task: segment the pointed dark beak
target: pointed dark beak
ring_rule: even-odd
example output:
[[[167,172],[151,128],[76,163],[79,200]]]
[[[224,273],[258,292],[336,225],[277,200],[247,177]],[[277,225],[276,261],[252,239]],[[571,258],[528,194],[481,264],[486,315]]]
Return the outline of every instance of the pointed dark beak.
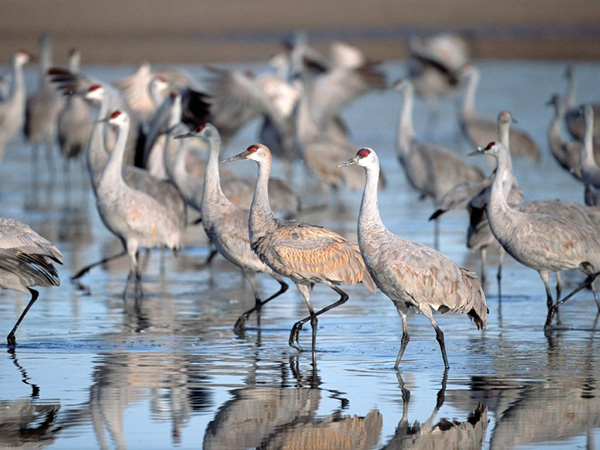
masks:
[[[340,168],[352,165],[356,165],[358,163],[359,159],[358,155],[357,154],[356,156],[352,158],[345,162],[338,164],[337,167]]]

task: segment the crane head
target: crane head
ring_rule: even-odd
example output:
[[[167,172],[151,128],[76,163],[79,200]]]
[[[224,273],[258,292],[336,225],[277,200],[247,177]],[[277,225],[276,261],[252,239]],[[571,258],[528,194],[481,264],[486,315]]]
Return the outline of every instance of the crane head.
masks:
[[[260,163],[268,161],[270,162],[271,158],[270,151],[266,145],[258,143],[249,146],[246,150],[232,157],[226,159],[222,161],[223,163],[246,159],[253,160]]]
[[[370,165],[379,164],[377,156],[374,150],[367,147],[365,147],[360,149],[354,157],[345,162],[338,165],[338,168],[354,165],[366,166]]]

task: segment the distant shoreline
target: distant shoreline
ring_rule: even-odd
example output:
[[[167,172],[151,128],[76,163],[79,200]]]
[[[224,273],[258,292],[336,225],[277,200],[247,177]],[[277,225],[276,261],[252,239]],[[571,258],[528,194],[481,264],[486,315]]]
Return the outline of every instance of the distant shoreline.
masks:
[[[246,62],[264,60],[280,50],[280,41],[293,31],[302,30],[307,32],[311,44],[323,48],[332,40],[342,40],[359,47],[373,60],[390,60],[404,58],[407,54],[408,37],[446,31],[461,31],[471,37],[473,59],[497,58],[502,59],[600,59],[600,3],[595,0],[580,0],[569,2],[561,0],[504,0],[500,2],[477,0],[376,0],[372,2],[311,0],[291,4],[282,0],[226,0],[219,2],[200,0],[70,0],[4,0],[3,13],[0,17],[0,64],[7,64],[15,50],[26,49],[35,54],[38,50],[38,35],[45,30],[53,40],[54,58],[57,63],[64,63],[69,50],[75,46],[81,51],[83,64],[136,64],[140,62],[167,63]]]

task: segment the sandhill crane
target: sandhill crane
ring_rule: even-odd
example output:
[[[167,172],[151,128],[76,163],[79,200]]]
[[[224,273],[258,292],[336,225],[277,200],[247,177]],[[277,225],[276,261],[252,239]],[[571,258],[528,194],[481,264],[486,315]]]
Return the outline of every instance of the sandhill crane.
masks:
[[[508,253],[521,263],[539,272],[545,286],[548,302],[548,312],[544,328],[549,329],[557,307],[587,285],[592,285],[600,270],[600,238],[595,228],[563,218],[547,214],[521,212],[509,206],[504,193],[503,181],[509,168],[509,153],[505,146],[498,142],[491,142],[484,148],[480,148],[474,153],[494,156],[496,160],[496,174],[492,185],[490,199],[487,205],[488,220],[493,234]],[[587,275],[586,279],[567,296],[553,304],[548,279],[549,272],[556,272],[571,269],[579,269]],[[600,303],[594,290],[594,295],[599,308]]]
[[[463,131],[475,147],[486,145],[487,143],[496,139],[497,127],[496,121],[490,118],[479,115],[474,111],[475,96],[480,77],[479,69],[472,65],[466,65],[463,71],[463,76],[467,77],[467,85],[462,104],[460,121]],[[539,147],[531,137],[531,136],[524,131],[512,127],[510,130],[511,154],[518,157],[525,156],[536,163],[539,161],[541,153]]]
[[[569,65],[565,71],[565,76],[568,80],[567,89],[564,99],[567,108],[564,119],[568,130],[572,137],[579,141],[583,141],[585,132],[584,120],[580,112],[581,105],[576,104],[575,95],[577,88],[577,83],[575,75],[575,69]],[[594,123],[593,135],[594,139],[598,139],[600,136],[600,122]],[[600,116],[600,103],[593,103],[591,105],[596,116]]]
[[[146,193],[129,186],[122,173],[123,165],[123,160],[130,123],[128,114],[120,111],[114,111],[107,120],[109,124],[117,129],[117,140],[100,178],[97,188],[97,206],[102,220],[108,229],[120,239],[130,258],[130,270],[124,293],[126,297],[129,282],[134,279],[136,291],[141,293],[141,277],[138,266],[137,255],[139,248],[159,248],[166,247],[176,252],[180,249],[182,234],[185,223],[175,211]]]
[[[381,89],[385,87],[385,76],[373,65],[368,65],[355,69],[335,69],[312,77],[303,70],[301,76],[303,84],[299,104],[296,111],[295,124],[296,144],[309,172],[320,181],[323,193],[329,193],[331,188],[347,187],[351,189],[359,189],[362,185],[363,174],[359,171],[352,172],[340,170],[337,166],[338,161],[348,157],[354,153],[355,148],[344,134],[340,133],[335,119],[343,107],[360,96],[373,89]]]
[[[399,161],[404,169],[406,177],[410,185],[420,193],[422,197],[431,197],[435,204],[440,201],[444,195],[454,187],[462,183],[480,182],[484,177],[483,172],[477,167],[467,163],[463,158],[446,147],[436,144],[420,142],[417,138],[413,126],[412,116],[413,112],[414,90],[411,82],[407,80],[401,80],[395,84],[395,89],[404,94],[404,101],[399,118],[396,149]],[[435,225],[435,247],[439,248],[439,222],[436,218]]]
[[[177,150],[170,176],[182,194],[188,205],[200,212],[203,192],[203,180],[206,167],[206,161],[196,150],[184,144],[189,141],[183,141],[181,146]],[[302,203],[297,193],[284,180],[277,178],[269,178],[270,202],[273,210],[282,214],[287,218],[295,217],[301,211]],[[228,200],[238,206],[249,210],[252,200],[254,181],[239,176],[225,167],[220,168],[221,187]]]
[[[53,164],[52,153],[57,137],[57,124],[58,116],[64,105],[64,98],[52,85],[47,73],[48,69],[52,66],[52,51],[50,38],[48,34],[44,33],[40,37],[40,46],[41,50],[39,82],[38,90],[28,98],[26,103],[24,133],[26,138],[33,146],[33,161],[37,162],[40,147],[44,147],[46,152],[46,160],[52,170]]]
[[[58,286],[60,282],[57,271],[52,262],[62,263],[62,254],[53,244],[33,230],[27,225],[13,219],[0,218],[0,288],[9,289],[31,294],[31,298],[18,320],[8,335],[7,340],[9,346],[16,345],[15,333],[27,313],[39,296],[39,292],[31,287],[36,286]]]
[[[549,103],[556,109],[548,130],[548,139],[551,152],[558,164],[578,180],[581,180],[580,159],[580,150],[582,142],[575,140],[567,140],[562,136],[561,129],[565,118],[566,106],[564,100],[556,94],[551,97]]]
[[[252,289],[255,301],[255,306],[241,315],[234,326],[236,330],[241,328],[252,312],[256,311],[259,317],[263,305],[273,299],[284,293],[288,287],[283,278],[262,261],[250,246],[249,227],[249,211],[233,204],[222,191],[218,165],[221,145],[221,140],[217,128],[211,124],[205,124],[188,133],[175,138],[197,137],[208,141],[210,149],[209,159],[204,176],[201,207],[202,225],[211,242],[221,255],[241,269],[244,276],[248,281]],[[262,301],[256,283],[256,276],[258,272],[266,273],[279,282],[281,288],[276,293]]]
[[[315,351],[318,316],[348,301],[348,296],[338,285],[343,284],[355,284],[361,282],[373,293],[376,289],[375,285],[364,264],[357,244],[352,243],[338,234],[324,228],[297,221],[282,220],[276,217],[269,205],[268,182],[271,166],[271,155],[269,149],[261,143],[249,146],[244,152],[223,161],[227,162],[247,159],[255,161],[258,165],[258,175],[249,218],[250,245],[262,260],[277,273],[292,280],[306,302],[310,315],[294,324],[289,337],[289,344],[300,350],[299,334],[304,323],[311,321],[312,331],[312,347]],[[339,300],[315,312],[310,299],[311,287],[318,283],[325,284],[341,296]]]
[[[131,125],[127,139],[127,145],[124,162],[133,165],[136,158],[136,154],[140,151],[138,147],[140,144],[140,122],[137,116],[132,112],[122,92],[111,84],[103,82],[95,78],[91,78],[80,72],[74,73],[65,68],[53,67],[47,70],[51,80],[56,86],[56,88],[68,94],[78,94],[83,96],[93,103],[98,104],[104,103],[104,118],[109,111],[119,110],[128,113]],[[114,144],[115,137],[112,130],[107,130],[106,143],[110,149]],[[96,97],[90,96],[89,93],[96,91]],[[103,130],[108,127],[98,127]]]
[[[68,95],[63,108],[58,117],[58,138],[62,154],[67,160],[78,157],[86,147],[92,130],[91,115],[90,107],[82,97],[78,95]],[[69,53],[69,70],[73,73],[79,73],[80,60],[81,54],[77,49],[72,49]]]
[[[432,131],[439,117],[438,99],[455,93],[460,86],[462,67],[470,61],[469,46],[465,38],[457,34],[441,33],[426,38],[418,37],[410,39],[409,45],[408,76],[412,83],[417,94],[425,99],[430,106],[429,110],[428,129]]]
[[[23,66],[29,61],[30,57],[28,53],[24,51],[18,51],[13,55],[12,62],[12,82],[9,93],[0,104],[0,161],[3,159],[5,147],[15,135],[23,129],[25,118],[26,92],[25,83],[23,75]]]
[[[445,367],[449,368],[444,341],[444,335],[433,317],[432,309],[443,313],[448,311],[466,313],[473,319],[478,329],[486,325],[487,309],[484,292],[475,274],[457,265],[442,253],[419,243],[408,240],[395,235],[386,228],[381,219],[377,202],[377,187],[380,167],[377,154],[371,148],[361,148],[354,157],[339,166],[358,165],[364,167],[366,174],[366,182],[358,219],[358,236],[360,251],[366,265],[377,287],[391,299],[398,311],[402,320],[403,333],[401,347],[394,367],[398,369],[403,353],[409,341],[406,315],[409,310],[416,310],[428,318],[436,332],[436,338],[440,347]]]
[[[585,186],[584,200],[587,205],[591,206],[600,205],[600,168],[597,164],[594,158],[593,143],[594,112],[591,105],[586,104],[582,107],[585,124],[584,139],[583,145],[580,148],[580,168],[583,182]]]
[[[493,173],[481,181],[464,186],[459,185],[447,193],[440,202],[441,206],[430,218],[435,218],[450,209],[457,209],[465,203],[469,214],[469,224],[467,232],[467,249],[479,249],[481,260],[481,274],[480,278],[483,286],[486,286],[487,279],[486,270],[487,254],[489,250],[497,249],[499,253],[497,276],[499,293],[501,297],[501,288],[502,266],[505,254],[502,247],[497,241],[489,228],[486,207],[489,200],[491,185],[493,181]],[[512,163],[509,155],[509,170],[505,174],[504,185],[509,204],[513,206],[520,204],[523,199],[523,195],[512,173]],[[509,111],[501,111],[498,116],[497,123],[497,134],[500,141],[509,149],[510,129],[513,119]]]

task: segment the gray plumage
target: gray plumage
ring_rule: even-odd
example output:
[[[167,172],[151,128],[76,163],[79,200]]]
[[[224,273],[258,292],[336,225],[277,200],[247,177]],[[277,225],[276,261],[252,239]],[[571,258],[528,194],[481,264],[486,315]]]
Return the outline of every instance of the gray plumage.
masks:
[[[124,293],[126,294],[129,282],[134,276],[136,289],[140,286],[141,277],[138,269],[137,253],[139,248],[161,248],[166,247],[176,252],[180,249],[182,236],[186,223],[178,213],[166,203],[160,202],[143,191],[130,187],[125,181],[122,173],[123,165],[123,160],[130,121],[126,112],[114,111],[108,120],[109,124],[117,129],[117,140],[100,178],[97,188],[97,207],[103,222],[122,242],[130,258],[130,272]],[[153,181],[148,174],[149,182]]]
[[[12,83],[8,94],[0,104],[0,161],[3,159],[5,147],[16,134],[22,130],[25,120],[26,91],[23,73],[23,66],[28,62],[30,58],[29,54],[23,51],[18,51],[13,55],[12,62]]]
[[[8,345],[16,345],[15,333],[26,314],[38,297],[38,292],[31,287],[36,286],[58,286],[60,281],[53,262],[62,263],[62,254],[53,244],[26,225],[13,219],[0,218],[0,287],[4,289],[10,289],[26,293],[31,293],[32,297],[16,324],[7,337]]]
[[[479,148],[478,153],[493,156],[497,162],[496,173],[491,191],[490,199],[487,205],[487,212],[491,230],[505,250],[519,262],[537,271],[543,280],[550,303],[551,297],[548,281],[548,273],[572,269],[579,269],[587,275],[586,280],[567,296],[549,308],[546,320],[546,328],[550,325],[558,306],[595,279],[600,269],[600,240],[596,228],[559,217],[547,214],[522,212],[510,207],[503,191],[503,181],[509,168],[509,152],[502,143],[491,142],[483,149]]]
[[[577,83],[575,75],[575,71],[572,66],[568,66],[565,72],[565,76],[568,80],[567,89],[564,100],[567,110],[566,109],[564,120],[568,131],[575,140],[583,141],[585,133],[585,129],[584,118],[582,117],[580,109],[582,105],[576,103],[575,96],[577,88]],[[594,125],[593,132],[593,136],[596,141],[600,136],[600,122],[597,121]],[[598,103],[591,104],[593,111],[596,116],[600,116],[600,104]]]
[[[583,182],[585,186],[584,198],[586,205],[593,206],[600,205],[600,168],[596,163],[594,158],[593,143],[594,112],[591,105],[586,104],[582,107],[585,124],[584,141],[580,149],[580,168]]]
[[[235,325],[236,330],[241,328],[251,313],[255,311],[259,314],[263,305],[286,291],[288,287],[280,275],[276,273],[257,256],[250,246],[249,227],[249,210],[237,206],[228,199],[221,188],[218,162],[221,145],[221,140],[217,129],[211,124],[204,124],[187,134],[178,137],[197,137],[208,141],[210,150],[209,158],[204,177],[201,206],[202,225],[208,237],[219,253],[229,261],[239,267],[251,286],[255,300],[255,307],[241,315]],[[256,276],[258,272],[266,273],[279,282],[280,290],[265,300],[261,300],[256,283]]]
[[[463,131],[475,147],[484,146],[489,142],[496,140],[497,126],[496,121],[490,118],[482,116],[476,113],[474,107],[476,91],[480,76],[479,70],[474,65],[467,65],[463,71],[463,75],[468,77],[468,81],[462,104],[460,121]],[[518,157],[525,156],[536,163],[540,160],[541,152],[539,147],[527,132],[512,127],[510,130],[511,154]]]
[[[310,320],[312,328],[312,344],[314,349],[316,344],[317,318],[321,314],[346,302],[349,296],[337,286],[341,284],[355,284],[362,282],[374,293],[376,287],[366,268],[357,244],[351,243],[338,234],[324,228],[296,221],[283,220],[276,217],[269,205],[268,182],[271,165],[271,155],[269,149],[262,144],[253,144],[245,151],[224,161],[247,159],[255,160],[258,165],[258,177],[250,211],[249,226],[249,234],[251,247],[265,263],[277,273],[292,280],[306,301],[310,315],[294,324],[290,334],[289,345],[299,348],[299,334],[303,324]],[[340,294],[339,300],[315,312],[310,301],[310,289],[316,283],[324,284]]]
[[[360,250],[366,265],[377,286],[383,292],[392,300],[402,319],[403,334],[401,347],[394,368],[398,368],[403,353],[409,340],[406,318],[407,310],[414,310],[423,314],[429,319],[436,332],[436,338],[440,346],[445,366],[449,367],[445,349],[443,333],[433,317],[432,310],[467,313],[474,321],[479,329],[486,325],[487,309],[484,292],[475,274],[457,265],[442,253],[419,243],[408,240],[393,234],[384,225],[379,214],[377,199],[377,182],[379,174],[379,160],[373,149],[363,148],[351,159],[341,165],[358,165],[364,167],[366,174],[366,182],[358,219],[358,236]]]
[[[397,140],[397,156],[404,169],[407,179],[412,187],[418,191],[422,196],[431,198],[437,203],[447,192],[460,183],[481,181],[484,177],[482,171],[474,165],[468,163],[460,156],[451,150],[438,144],[426,143],[418,140],[414,131],[412,117],[413,113],[414,91],[411,81],[402,80],[395,84],[395,89],[404,93],[404,101],[399,120]]]

